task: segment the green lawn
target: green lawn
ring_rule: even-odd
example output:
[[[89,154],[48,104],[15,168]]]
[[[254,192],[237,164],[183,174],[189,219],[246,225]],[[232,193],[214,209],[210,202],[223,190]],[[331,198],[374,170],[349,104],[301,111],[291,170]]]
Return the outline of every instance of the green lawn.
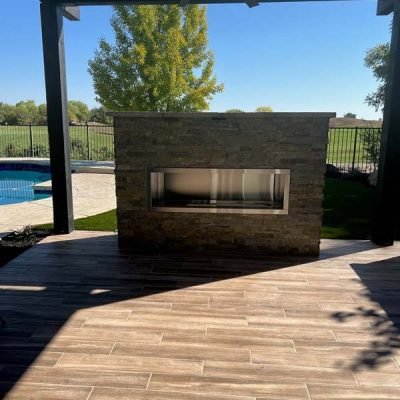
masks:
[[[85,218],[75,220],[75,228],[78,230],[84,230],[107,231],[117,231],[117,225],[116,210],[112,210],[107,212],[93,216]]]
[[[327,163],[336,164],[352,164],[354,157],[355,164],[368,163],[368,158],[363,141],[363,135],[366,130],[361,128],[358,128],[356,137],[356,128],[337,128],[335,129],[330,129],[329,134],[329,143],[327,151]]]
[[[350,239],[368,239],[370,232],[370,225],[373,208],[374,194],[374,189],[358,182],[331,178],[327,178],[325,187],[323,208],[324,208],[322,235],[323,238]]]
[[[324,206],[324,212],[322,232],[322,238],[361,239],[368,239],[370,231],[370,218],[372,210],[373,198],[373,189],[361,183],[343,180],[327,178],[326,182]],[[75,226],[77,230],[115,231],[117,229],[116,218],[116,212],[113,210],[108,212],[87,218],[79,219],[75,221]],[[48,224],[45,228],[52,228]]]
[[[116,210],[113,210],[93,216],[88,217],[75,220],[75,230],[102,231],[116,231],[117,229]],[[54,224],[46,224],[38,226],[43,229],[52,229]]]

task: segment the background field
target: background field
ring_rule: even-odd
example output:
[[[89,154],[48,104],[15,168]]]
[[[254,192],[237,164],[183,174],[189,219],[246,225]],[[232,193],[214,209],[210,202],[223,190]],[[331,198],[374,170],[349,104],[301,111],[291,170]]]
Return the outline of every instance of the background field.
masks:
[[[48,137],[47,126],[0,126],[0,157],[49,157],[49,152]],[[78,126],[70,126],[71,155],[72,159],[89,160],[114,160],[114,130],[112,126],[94,125],[80,125]]]
[[[360,128],[331,128],[329,132],[329,142],[327,156],[327,163],[332,164],[343,170],[353,169],[353,166],[360,171],[369,172],[375,169],[374,163],[370,156],[370,155],[366,148],[365,137],[368,133],[372,132],[380,138],[381,132],[381,128]],[[377,145],[377,151],[379,151],[379,145]]]
[[[329,141],[327,157],[327,163],[332,164],[345,171],[354,168],[361,171],[370,172],[375,168],[368,154],[363,138],[366,133],[372,130],[378,134],[382,132],[380,128],[361,127],[332,127],[329,132]],[[0,126],[0,157],[49,157],[47,126]],[[72,159],[89,160],[114,160],[114,130],[113,126],[95,125],[70,126],[71,152]]]

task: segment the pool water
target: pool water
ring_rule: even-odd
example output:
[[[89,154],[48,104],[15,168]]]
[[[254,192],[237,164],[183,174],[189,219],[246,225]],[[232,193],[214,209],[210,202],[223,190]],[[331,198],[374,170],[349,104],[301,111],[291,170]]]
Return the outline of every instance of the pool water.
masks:
[[[27,201],[31,201],[46,198],[51,196],[51,194],[35,194],[32,186],[37,183],[44,182],[51,179],[51,175],[47,173],[32,171],[20,171],[0,170],[0,205],[13,204]]]

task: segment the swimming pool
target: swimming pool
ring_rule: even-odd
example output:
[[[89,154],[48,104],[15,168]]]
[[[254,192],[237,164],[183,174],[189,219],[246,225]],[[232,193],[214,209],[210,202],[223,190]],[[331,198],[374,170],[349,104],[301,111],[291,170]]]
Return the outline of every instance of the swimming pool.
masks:
[[[47,191],[35,192],[33,185],[42,182],[49,181],[51,177],[50,173],[40,172],[41,171],[11,170],[0,170],[0,205],[13,204],[28,201],[43,199],[51,196],[51,192]]]

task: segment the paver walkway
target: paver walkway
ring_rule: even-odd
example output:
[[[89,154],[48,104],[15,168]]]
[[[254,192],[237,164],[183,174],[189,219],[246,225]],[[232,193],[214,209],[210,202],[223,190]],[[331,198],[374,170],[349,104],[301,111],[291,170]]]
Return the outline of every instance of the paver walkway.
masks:
[[[80,173],[76,173],[72,175],[73,192],[74,214],[75,218],[80,218],[97,214],[116,208],[115,183],[115,174]],[[0,233],[9,231],[21,228],[27,225],[35,225],[53,222],[53,217],[52,198],[47,198],[41,200],[0,206]]]
[[[400,243],[388,248],[377,248],[369,242],[322,240],[322,250],[320,259],[259,257],[245,257],[239,254],[131,254],[117,250],[117,235],[92,232],[76,232],[68,236],[50,237],[0,270],[0,315],[6,324],[0,331],[0,388],[7,399],[172,400],[184,399],[269,400],[400,399]]]

